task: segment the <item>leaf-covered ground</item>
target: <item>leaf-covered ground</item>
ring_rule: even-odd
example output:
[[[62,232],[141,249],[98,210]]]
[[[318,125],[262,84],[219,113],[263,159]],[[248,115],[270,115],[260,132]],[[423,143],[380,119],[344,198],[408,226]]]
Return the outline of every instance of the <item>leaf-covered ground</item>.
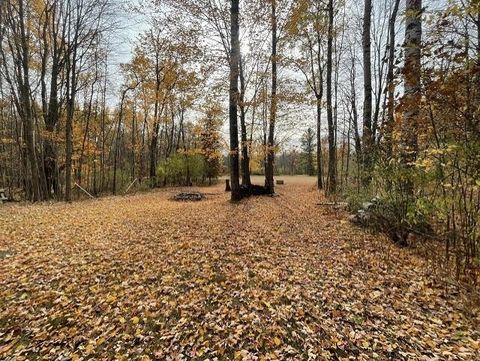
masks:
[[[303,182],[287,178],[287,185],[278,187],[280,196],[251,198],[236,205],[229,203],[221,185],[202,190],[211,193],[206,200],[195,203],[172,202],[172,189],[145,194],[65,204],[23,206],[9,205],[0,207],[0,360],[7,360],[123,360],[323,360],[352,359],[471,360],[480,358],[479,334],[475,327],[479,320],[478,310],[467,308],[427,274],[427,264],[411,251],[397,248],[381,237],[369,235],[346,222],[344,213],[316,205],[321,199],[311,180]]]

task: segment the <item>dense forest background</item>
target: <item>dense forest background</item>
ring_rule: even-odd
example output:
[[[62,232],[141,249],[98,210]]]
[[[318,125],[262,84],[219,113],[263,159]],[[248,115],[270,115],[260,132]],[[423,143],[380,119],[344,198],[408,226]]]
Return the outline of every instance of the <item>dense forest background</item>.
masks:
[[[353,207],[373,198],[382,199],[382,211],[402,227],[426,233],[433,227],[437,238],[442,238],[460,277],[480,269],[480,107],[480,1],[363,0],[244,0],[240,1],[202,0],[140,1],[122,7],[110,0],[4,0],[0,2],[0,185],[16,198],[34,201],[71,200],[85,195],[117,194],[133,189],[210,183],[231,168],[235,195],[235,177],[249,187],[251,174],[265,174],[267,192],[274,193],[273,174],[300,174],[317,175],[317,187],[333,197],[347,199]],[[131,59],[118,68],[111,65],[112,34],[121,30],[115,16],[120,10],[138,14],[145,20],[145,30],[137,37]]]

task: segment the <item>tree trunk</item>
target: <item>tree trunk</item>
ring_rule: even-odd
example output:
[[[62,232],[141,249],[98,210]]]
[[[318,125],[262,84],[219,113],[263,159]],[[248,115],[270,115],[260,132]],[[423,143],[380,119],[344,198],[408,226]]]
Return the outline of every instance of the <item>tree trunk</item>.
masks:
[[[73,23],[67,25],[70,32],[70,27],[74,27],[71,34],[72,38],[68,38],[66,61],[67,73],[67,84],[66,88],[67,94],[67,109],[65,130],[66,144],[66,154],[65,167],[66,171],[65,178],[65,202],[71,202],[72,176],[72,167],[73,145],[73,121],[75,109],[75,101],[77,89],[77,56],[79,36],[76,19],[70,18],[69,21]],[[67,8],[72,14],[69,16],[73,17],[74,10],[73,12],[68,2]]]
[[[404,109],[401,127],[401,160],[404,167],[411,168],[416,159],[417,151],[417,119],[419,115],[421,96],[420,82],[422,26],[421,22],[422,8],[422,0],[406,0],[405,25],[405,38],[404,51],[405,55],[404,74],[404,96],[403,101]],[[405,190],[408,194],[413,195],[413,181],[409,178],[404,184]]]
[[[364,72],[364,95],[363,118],[363,162],[365,174],[363,178],[364,183],[368,184],[370,179],[370,170],[372,158],[373,144],[372,113],[372,86],[371,63],[371,39],[370,35],[371,29],[371,20],[372,4],[371,0],[364,0],[364,7],[363,31],[362,38],[363,54]]]
[[[241,161],[242,179],[242,185],[251,186],[250,171],[250,164],[248,148],[246,121],[245,91],[245,81],[243,67],[242,59],[240,54],[239,68],[240,82],[240,113],[241,135],[241,147],[242,157]]]
[[[136,171],[136,141],[137,123],[136,119],[137,113],[136,106],[136,102],[134,101],[133,105],[132,124],[131,145],[132,149],[131,158],[131,181],[132,183],[135,179]]]
[[[98,69],[96,66],[95,71],[95,77],[93,81],[90,86],[90,93],[88,99],[88,106],[86,106],[87,111],[85,119],[85,130],[83,136],[82,145],[80,153],[78,170],[77,179],[79,185],[82,185],[82,178],[83,164],[85,156],[85,151],[88,137],[90,130],[90,123],[92,115],[93,99],[95,92],[95,86],[98,80]],[[86,187],[88,188],[89,177],[87,173],[87,178]],[[87,158],[87,166],[88,164],[88,156]]]
[[[384,141],[385,145],[386,159],[390,159],[392,155],[392,136],[394,120],[394,109],[395,103],[394,94],[395,90],[394,77],[395,45],[395,24],[400,0],[395,0],[394,6],[389,21],[389,36],[388,53],[389,51],[388,59],[387,82],[387,122],[384,128]]]
[[[476,22],[475,20],[476,25],[477,39],[476,50],[477,54],[476,65],[476,81],[477,87],[476,92],[476,96],[475,100],[477,105],[480,104],[480,0],[472,0],[476,3],[477,7]],[[479,112],[480,110],[477,106],[477,110],[475,116],[476,122],[475,120],[474,129],[478,129],[480,122],[480,114]]]
[[[73,121],[74,105],[72,104],[67,106],[67,113],[65,130],[66,144],[66,157],[65,166],[66,170],[65,181],[65,201],[70,203],[71,199],[71,191],[72,185],[71,181],[72,175],[72,164],[73,142],[72,138],[73,128]],[[73,102],[73,97],[72,100],[69,100],[68,103]]]
[[[267,193],[272,194],[274,193],[274,174],[275,142],[274,135],[276,118],[277,104],[277,30],[276,1],[277,0],[271,0],[272,43],[272,52],[271,56],[272,68],[272,80],[271,99],[270,112],[267,147],[267,159],[265,173],[265,186]]]
[[[324,178],[323,171],[323,157],[322,153],[321,134],[321,97],[317,97],[316,100],[317,119],[316,126],[317,126],[316,133],[317,145],[316,143],[317,153],[317,185],[318,189],[323,189],[324,187],[323,176]]]
[[[102,101],[101,124],[101,135],[102,140],[101,145],[101,172],[100,191],[104,192],[105,186],[105,182],[106,160],[105,151],[106,137],[106,115],[107,117],[106,110],[107,112],[106,95],[107,80],[108,70],[108,59],[106,54],[105,58],[104,79],[102,90]]]
[[[114,159],[113,170],[113,175],[112,194],[114,195],[116,194],[117,186],[117,163],[119,148],[120,129],[122,121],[123,116],[124,104],[127,91],[131,89],[130,88],[126,88],[122,93],[119,113],[116,132],[115,135]]]
[[[150,163],[149,170],[150,168],[149,174],[151,183],[151,187],[155,187],[157,184],[156,176],[157,150],[158,140],[159,124],[156,120],[153,127],[151,142],[150,141],[149,158]]]
[[[39,178],[39,172],[35,148],[33,133],[33,114],[30,96],[29,58],[30,56],[29,51],[28,36],[26,27],[26,23],[23,0],[18,2],[18,11],[21,40],[21,65],[22,73],[18,75],[24,79],[19,79],[20,83],[19,91],[23,110],[22,112],[23,116],[24,138],[25,140],[27,156],[29,164],[31,187],[31,197],[32,201],[36,201],[41,200],[41,196]]]
[[[329,150],[328,173],[327,193],[332,194],[336,193],[336,160],[335,137],[335,130],[333,117],[332,98],[332,80],[333,36],[334,15],[333,0],[329,0],[328,11],[328,30],[327,53],[327,111],[328,133]]]
[[[238,201],[242,198],[241,195],[239,175],[239,155],[238,132],[238,113],[237,115],[239,96],[238,84],[239,74],[240,51],[239,30],[239,0],[231,0],[230,18],[231,22],[231,37],[230,62],[230,79],[229,102],[229,114],[230,136],[230,165],[231,189],[231,201]]]
[[[54,141],[55,131],[59,118],[58,79],[62,70],[61,59],[63,52],[58,40],[58,28],[55,27],[56,17],[55,11],[50,14],[47,10],[44,26],[43,41],[42,74],[42,94],[43,114],[46,134],[44,138],[43,149],[43,167],[44,167],[47,197],[51,197],[52,190],[55,197],[59,197],[59,191],[58,170],[56,145]],[[47,88],[46,79],[48,50],[50,45],[47,39],[47,28],[49,24],[53,24],[52,29],[53,34],[52,39],[51,50],[52,62],[50,74],[50,90],[49,99],[47,102]]]
[[[160,120],[159,119],[163,111],[159,111],[159,107],[160,87],[161,83],[160,72],[159,55],[157,52],[156,57],[156,63],[155,67],[156,79],[155,95],[154,116],[154,122],[152,132],[152,136],[150,144],[149,156],[150,160],[150,169],[149,173],[150,179],[150,187],[157,187],[156,171],[157,163],[157,158],[158,136],[160,124],[159,125]]]
[[[65,167],[66,171],[65,178],[65,202],[71,202],[72,176],[72,166],[73,144],[73,124],[76,90],[76,45],[73,45],[74,47],[72,55],[67,55],[67,69],[68,74],[67,79],[67,110],[65,130],[66,144],[66,156]]]

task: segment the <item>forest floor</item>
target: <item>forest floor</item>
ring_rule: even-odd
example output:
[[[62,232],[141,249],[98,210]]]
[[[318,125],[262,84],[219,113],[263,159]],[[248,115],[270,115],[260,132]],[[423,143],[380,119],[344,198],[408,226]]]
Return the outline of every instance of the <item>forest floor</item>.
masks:
[[[202,202],[178,202],[171,200],[177,188],[123,197],[110,197],[67,204],[10,205],[0,206],[0,359],[103,360],[325,360],[352,359],[471,360],[480,358],[479,310],[466,305],[458,294],[454,295],[431,274],[431,266],[411,250],[396,247],[382,236],[370,234],[349,224],[343,211],[316,205],[324,199],[315,189],[313,178],[284,177],[286,185],[277,187],[278,197],[258,197],[231,204],[221,184],[200,190],[209,194]]]

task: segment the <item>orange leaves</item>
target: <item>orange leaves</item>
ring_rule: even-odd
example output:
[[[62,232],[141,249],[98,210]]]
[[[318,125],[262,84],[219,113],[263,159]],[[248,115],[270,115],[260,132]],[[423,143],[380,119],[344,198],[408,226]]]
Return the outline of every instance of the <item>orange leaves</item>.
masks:
[[[212,360],[297,360],[360,359],[419,359],[425,355],[442,359],[475,359],[479,351],[479,336],[455,299],[445,299],[443,289],[425,274],[423,261],[341,221],[342,216],[317,207],[318,195],[313,189],[314,178],[288,177],[279,198],[252,198],[235,205],[229,203],[221,185],[212,187],[206,200],[194,204],[172,202],[170,190],[121,198],[108,198],[71,204],[35,205],[26,207],[15,205],[0,209],[4,230],[0,237],[0,252],[9,249],[11,257],[0,259],[0,359],[29,359],[36,353],[41,358],[55,356],[81,360],[109,359],[128,360],[207,359]],[[478,311],[472,308],[470,317],[478,317]]]

